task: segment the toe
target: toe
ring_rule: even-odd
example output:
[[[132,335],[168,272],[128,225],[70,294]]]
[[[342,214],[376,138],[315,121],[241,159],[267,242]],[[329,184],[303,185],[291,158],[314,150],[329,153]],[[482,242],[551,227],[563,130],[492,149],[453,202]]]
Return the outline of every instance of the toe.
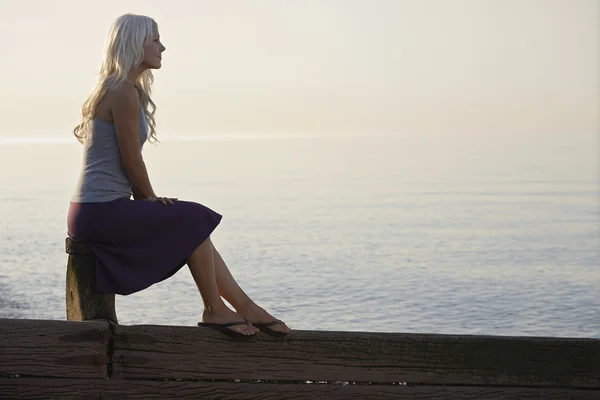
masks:
[[[274,328],[279,331],[283,333],[290,333],[291,331],[291,329],[282,321],[280,321],[280,324],[275,326]]]
[[[255,330],[256,329],[253,325],[249,324],[248,324],[244,327],[244,331],[246,335],[252,335],[256,333]]]

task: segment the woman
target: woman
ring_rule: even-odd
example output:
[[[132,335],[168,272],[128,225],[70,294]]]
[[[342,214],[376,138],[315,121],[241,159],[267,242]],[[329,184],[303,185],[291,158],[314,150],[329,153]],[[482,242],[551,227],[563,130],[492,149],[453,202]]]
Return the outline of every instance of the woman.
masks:
[[[162,55],[166,49],[160,41],[157,24],[149,17],[126,13],[115,21],[108,34],[104,57],[96,86],[83,105],[81,122],[74,130],[75,135],[84,146],[83,167],[68,212],[68,233],[74,240],[87,244],[97,256],[96,275],[98,292],[127,295],[142,290],[173,275],[184,265],[188,264],[204,303],[201,326],[213,328],[228,334],[245,336],[257,334],[259,329],[274,335],[287,335],[291,330],[252,301],[236,282],[210,239],[210,235],[220,222],[222,216],[201,204],[158,196],[151,185],[142,155],[142,147],[147,138],[152,141],[156,140],[154,115],[155,106],[150,97],[153,76],[151,70],[160,68]],[[236,312],[227,307],[221,296],[235,308]]]

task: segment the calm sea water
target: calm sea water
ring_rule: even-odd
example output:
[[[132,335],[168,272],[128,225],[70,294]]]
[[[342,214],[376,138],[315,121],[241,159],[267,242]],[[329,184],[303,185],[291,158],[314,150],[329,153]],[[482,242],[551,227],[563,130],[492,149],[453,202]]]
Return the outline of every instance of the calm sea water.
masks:
[[[157,146],[146,145],[145,156],[153,183],[158,194],[201,202],[225,216],[212,238],[242,286],[255,300],[296,329],[590,337],[600,337],[600,200],[597,136],[589,135],[554,137],[506,135],[501,137],[431,136],[403,136],[321,137],[311,135],[294,137],[233,137],[186,141],[166,141]],[[81,147],[76,143],[0,140],[0,317],[65,319],[64,294],[66,257],[64,246],[68,202],[78,171]],[[188,269],[182,269],[176,276],[139,293],[116,299],[121,324],[167,324],[196,325],[203,307]]]

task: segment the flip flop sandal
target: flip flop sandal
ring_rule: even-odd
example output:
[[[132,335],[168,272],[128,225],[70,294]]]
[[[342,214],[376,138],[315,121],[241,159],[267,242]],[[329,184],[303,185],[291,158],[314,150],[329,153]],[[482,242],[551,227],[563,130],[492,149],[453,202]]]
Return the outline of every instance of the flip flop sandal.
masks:
[[[244,337],[244,338],[253,336],[255,335],[245,335],[241,333],[229,329],[230,326],[248,325],[248,321],[235,321],[237,322],[225,323],[223,324],[199,322],[198,325],[200,327],[207,327],[218,331],[224,333],[233,337]]]
[[[271,326],[280,325],[284,325],[284,323],[280,320],[273,320],[273,321],[265,323],[256,323],[252,324],[257,328],[259,329],[263,332],[276,337],[284,337],[290,334],[274,330],[270,328]]]

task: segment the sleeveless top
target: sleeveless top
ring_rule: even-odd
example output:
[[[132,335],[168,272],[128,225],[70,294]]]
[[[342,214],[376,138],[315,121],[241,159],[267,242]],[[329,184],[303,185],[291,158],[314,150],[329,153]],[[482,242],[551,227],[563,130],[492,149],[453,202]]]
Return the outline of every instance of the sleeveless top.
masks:
[[[131,184],[122,166],[114,123],[94,118],[88,124],[86,137],[83,144],[84,148],[82,167],[71,201],[79,203],[105,202],[125,197],[130,198],[132,194]],[[140,153],[148,136],[148,129],[143,108],[141,106],[139,119]]]

